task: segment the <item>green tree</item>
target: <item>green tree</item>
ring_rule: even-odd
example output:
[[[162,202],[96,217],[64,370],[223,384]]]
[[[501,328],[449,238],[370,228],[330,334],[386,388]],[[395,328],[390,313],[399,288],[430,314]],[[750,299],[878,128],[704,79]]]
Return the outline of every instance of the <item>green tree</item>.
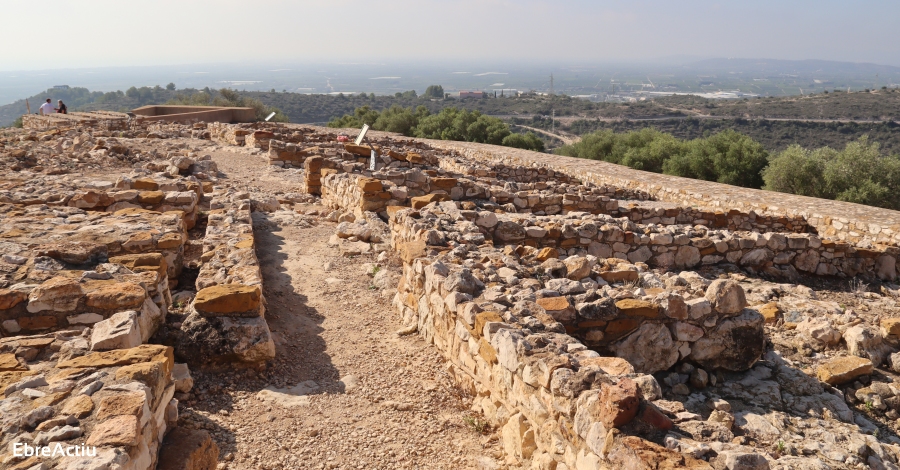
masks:
[[[832,160],[837,152],[832,149],[826,147],[811,151],[803,148],[798,145],[793,145],[772,157],[763,172],[764,189],[774,191],[817,197],[829,197],[824,176],[826,166],[829,160]]]
[[[532,132],[529,132],[525,134],[510,134],[502,140],[502,145],[504,146],[536,151],[543,152],[545,148],[544,142]]]
[[[172,82],[170,82],[170,83],[166,85],[166,90],[173,91],[176,89],[176,85]]]
[[[833,194],[833,199],[893,209],[900,209],[900,155],[882,156],[878,143],[870,143],[866,135],[855,142],[849,143],[843,151],[836,153],[832,159],[827,162],[823,176],[829,193]]]
[[[399,133],[405,135],[411,135],[411,131],[417,124],[417,118],[410,109],[405,108],[395,105],[390,108],[382,112],[373,123],[372,127],[376,130]]]
[[[440,85],[431,85],[427,87],[423,97],[428,98],[433,98],[444,99],[444,88]]]
[[[768,154],[759,143],[748,137],[729,129],[705,139],[696,139],[689,142],[687,152],[672,157],[663,164],[663,172],[668,174],[752,188],[760,188],[763,184],[761,172],[767,163]]]

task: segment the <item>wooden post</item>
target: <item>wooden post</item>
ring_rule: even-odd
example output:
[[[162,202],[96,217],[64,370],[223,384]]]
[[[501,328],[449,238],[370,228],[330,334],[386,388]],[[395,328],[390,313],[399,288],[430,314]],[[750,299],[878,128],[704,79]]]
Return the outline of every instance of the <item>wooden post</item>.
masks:
[[[31,114],[30,105],[28,101],[28,99],[24,100],[26,101],[27,113],[30,114]]]

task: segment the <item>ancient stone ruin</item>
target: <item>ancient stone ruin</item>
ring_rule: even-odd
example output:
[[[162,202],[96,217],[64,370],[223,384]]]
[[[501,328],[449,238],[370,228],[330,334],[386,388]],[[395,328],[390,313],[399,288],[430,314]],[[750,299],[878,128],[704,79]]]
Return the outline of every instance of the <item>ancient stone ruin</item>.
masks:
[[[616,468],[899,468],[900,388],[894,381],[900,371],[897,258],[900,253],[900,214],[891,211],[650,174],[606,164],[497,147],[377,135],[369,146],[339,143],[333,130],[297,125],[139,122],[72,115],[69,125],[44,129],[38,122],[0,136],[0,370],[0,448],[78,443],[98,448],[96,457],[1,456],[3,468],[251,468],[220,455],[217,441],[203,429],[179,426],[179,402],[193,396],[191,371],[261,370],[276,357],[256,240],[254,214],[321,206],[320,221],[335,224],[331,245],[344,256],[375,256],[384,268],[373,285],[390,295],[400,336],[418,334],[442,356],[450,376],[471,409],[495,429],[506,467],[557,470]],[[296,192],[266,199],[242,192],[200,147],[229,151],[274,177],[296,177]]]

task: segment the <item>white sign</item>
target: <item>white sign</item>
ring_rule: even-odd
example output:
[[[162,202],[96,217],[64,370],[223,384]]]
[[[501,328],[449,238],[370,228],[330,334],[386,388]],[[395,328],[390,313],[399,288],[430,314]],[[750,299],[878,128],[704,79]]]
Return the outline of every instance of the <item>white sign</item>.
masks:
[[[376,168],[376,159],[377,155],[375,150],[373,149],[371,150],[370,165],[369,170],[373,172]]]
[[[355,141],[355,145],[360,145],[365,137],[368,130],[369,130],[369,126],[368,124],[364,124],[360,133],[357,137]]]

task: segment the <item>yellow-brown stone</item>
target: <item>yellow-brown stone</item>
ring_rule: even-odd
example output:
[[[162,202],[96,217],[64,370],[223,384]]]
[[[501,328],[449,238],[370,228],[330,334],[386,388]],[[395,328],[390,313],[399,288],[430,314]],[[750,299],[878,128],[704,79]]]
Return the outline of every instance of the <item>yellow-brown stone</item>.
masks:
[[[28,370],[26,371],[0,371],[0,390],[5,390],[7,386],[20,381],[26,377],[37,374],[37,372]]]
[[[249,286],[241,284],[225,284],[205,288],[197,292],[193,305],[194,309],[202,315],[215,316],[248,312],[254,312],[258,315],[261,297],[260,286]]]
[[[542,262],[552,258],[559,258],[559,252],[556,248],[546,247],[540,250],[537,255],[536,260]]]
[[[132,254],[116,256],[109,258],[110,263],[120,264],[133,271],[138,272],[143,271],[148,268],[152,269],[158,272],[161,276],[166,274],[167,268],[167,262],[161,253],[140,253],[138,254]]]
[[[59,369],[76,368],[86,368],[91,367],[100,368],[122,366],[150,362],[157,362],[163,365],[164,371],[169,374],[174,364],[173,348],[167,346],[148,344],[144,344],[133,348],[92,353],[60,362],[55,366]]]
[[[149,204],[153,205],[158,204],[165,198],[165,193],[161,191],[141,191],[137,197],[137,202],[141,204]]]
[[[900,337],[900,318],[887,318],[880,321],[881,326],[887,334],[891,336]]]
[[[635,369],[627,360],[616,357],[592,357],[588,358],[580,359],[579,362],[582,367],[589,366],[594,366],[598,367],[606,373],[610,375],[626,375],[635,373]]]
[[[68,396],[70,392],[58,392],[56,393],[50,393],[42,397],[36,398],[32,403],[34,407],[47,406],[52,406],[58,403]]]
[[[235,248],[243,249],[246,248],[253,248],[254,244],[254,240],[251,236],[250,238],[245,239],[235,244]]]
[[[456,178],[431,178],[431,185],[441,189],[448,190],[456,186],[458,182]]]
[[[165,369],[164,364],[157,362],[141,362],[124,366],[118,369],[115,376],[117,380],[124,381],[139,381],[144,383],[152,388],[154,388],[163,382]]]
[[[344,144],[344,149],[348,152],[352,154],[365,157],[370,157],[372,149],[368,146],[361,145],[357,145],[349,143]]]
[[[765,319],[765,324],[773,324],[777,322],[781,315],[781,310],[778,306],[776,302],[771,302],[766,304],[756,307],[756,309]]]
[[[868,375],[872,373],[874,369],[874,365],[869,359],[852,356],[835,357],[820,365],[815,372],[820,381],[833,385],[841,385],[852,381],[861,376]]]
[[[140,435],[139,425],[137,417],[132,415],[123,415],[114,417],[103,422],[96,426],[86,443],[89,446],[124,446],[128,447],[137,445],[139,441]]]
[[[599,272],[599,276],[609,283],[628,282],[632,282],[638,280],[638,272],[631,270],[612,270],[610,271]]]
[[[153,247],[153,234],[148,231],[142,232],[136,233],[129,238],[123,245],[123,247],[129,250],[145,249]]]
[[[483,338],[479,339],[479,354],[483,359],[489,363],[497,363],[497,352],[494,347]]]
[[[133,189],[142,190],[147,190],[154,191],[158,190],[159,186],[153,179],[149,178],[138,178],[133,181],[132,186]]]
[[[146,297],[146,292],[144,288],[137,284],[131,283],[114,283],[106,283],[95,290],[87,293],[86,298],[86,302],[87,306],[97,309],[104,310],[118,309],[122,310],[135,309],[142,305]]]
[[[53,328],[57,326],[57,317],[46,315],[37,316],[23,317],[17,320],[20,327],[24,330],[39,330]]]
[[[0,289],[0,310],[4,310],[9,309],[14,307],[23,301],[27,298],[27,294],[17,291],[6,289]]]
[[[424,207],[433,202],[441,202],[450,200],[450,198],[447,194],[437,193],[432,193],[430,194],[411,198],[411,205],[413,209],[420,209]]]
[[[94,408],[94,403],[90,396],[84,395],[79,395],[72,398],[63,406],[62,413],[64,415],[72,415],[79,419],[82,419],[90,415]]]
[[[0,354],[0,371],[21,371],[28,370],[26,367],[19,363],[14,353],[6,353],[4,354]]]
[[[494,311],[486,311],[478,313],[476,316],[474,331],[475,335],[480,337],[483,333],[484,326],[489,322],[502,322],[503,320],[499,313]]]
[[[560,296],[558,297],[547,297],[536,300],[536,303],[542,307],[548,312],[562,311],[567,309],[571,306],[568,301],[565,297]]]
[[[111,417],[123,415],[140,415],[145,404],[147,395],[143,392],[132,392],[128,393],[119,393],[103,397],[100,401],[96,414],[96,418],[100,420],[104,420]]]
[[[383,190],[383,186],[381,181],[376,179],[370,178],[360,178],[356,181],[360,189],[365,192],[379,192]]]
[[[43,348],[52,344],[56,339],[52,337],[39,337],[35,338],[16,339],[15,342],[19,347],[24,347]]]
[[[611,321],[606,327],[605,332],[608,336],[612,336],[631,331],[636,328],[640,323],[638,320],[627,318],[623,319],[619,319]]]
[[[161,236],[157,242],[157,247],[161,249],[167,249],[176,248],[184,243],[183,236],[177,233],[167,233]]]
[[[406,209],[410,208],[406,206],[401,206],[391,205],[385,207],[386,213],[387,211],[388,218],[392,218],[395,214],[405,209]]]
[[[647,301],[635,299],[624,299],[616,302],[616,306],[623,314],[634,317],[656,318],[659,314],[659,307],[654,303]]]

